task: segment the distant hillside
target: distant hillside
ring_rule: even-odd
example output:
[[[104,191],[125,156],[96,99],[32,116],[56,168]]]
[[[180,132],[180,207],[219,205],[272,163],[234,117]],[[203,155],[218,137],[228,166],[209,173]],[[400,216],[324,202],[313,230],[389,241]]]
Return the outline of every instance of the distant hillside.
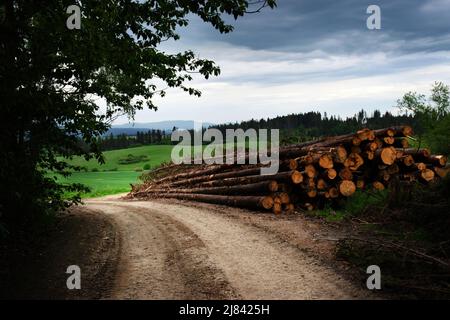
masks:
[[[175,127],[181,129],[185,129],[189,130],[194,128],[194,121],[186,120],[173,120],[169,121],[152,122],[144,123],[140,123],[140,122],[115,125],[112,126],[112,129],[116,130],[117,129],[133,129],[136,131],[140,131],[151,129],[168,131],[169,129],[170,131]],[[204,122],[203,127],[213,126],[215,124]]]
[[[105,135],[106,136],[110,136],[108,135],[112,134],[115,136],[121,135],[124,134],[128,136],[133,136],[137,134],[137,132],[145,132],[149,130],[148,128],[118,128],[112,127],[114,128],[109,129]]]

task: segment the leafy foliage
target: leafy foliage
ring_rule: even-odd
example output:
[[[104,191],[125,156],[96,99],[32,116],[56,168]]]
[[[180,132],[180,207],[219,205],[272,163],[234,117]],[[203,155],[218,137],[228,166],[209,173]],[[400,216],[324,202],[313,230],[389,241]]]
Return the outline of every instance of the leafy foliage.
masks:
[[[440,82],[436,82],[433,86],[431,92],[431,96],[427,99],[425,95],[414,92],[408,92],[402,99],[398,101],[398,108],[406,113],[411,112],[418,118],[421,129],[424,133],[423,137],[426,143],[434,152],[448,154],[450,153],[450,109],[449,86],[446,85]]]
[[[143,1],[121,0],[88,0],[84,1],[64,0],[34,1],[28,0],[5,0],[0,6],[1,41],[0,46],[0,99],[2,106],[0,129],[2,140],[0,160],[0,218],[10,222],[19,220],[26,223],[43,212],[50,213],[67,205],[62,198],[63,192],[80,186],[58,185],[54,178],[48,177],[47,172],[54,171],[66,176],[72,170],[81,169],[68,164],[58,156],[67,157],[82,155],[102,161],[102,157],[95,138],[106,131],[112,120],[123,113],[133,117],[137,110],[144,108],[156,109],[153,98],[166,95],[166,88],[179,88],[193,95],[200,96],[200,92],[185,83],[192,80],[192,74],[196,73],[206,78],[219,75],[220,71],[213,61],[199,58],[191,51],[169,54],[157,49],[160,43],[169,39],[179,39],[177,29],[188,26],[190,16],[195,15],[222,33],[230,32],[234,28],[225,22],[224,16],[231,15],[236,19],[249,12],[256,12],[267,6],[275,7],[275,0],[261,1],[229,0],[153,0]],[[66,25],[66,7],[75,3],[82,8],[81,30],[67,30]],[[100,109],[97,102],[100,98],[107,107]]]
[[[358,190],[350,197],[342,202],[335,203],[331,206],[327,204],[323,209],[311,212],[312,215],[324,218],[328,221],[340,221],[363,215],[367,210],[371,210],[375,207],[379,209],[382,208],[388,197],[388,193],[387,190],[368,190],[364,191]]]
[[[448,257],[450,253],[450,237],[448,232],[450,224],[450,176],[427,186],[419,184],[404,184],[398,181],[392,184],[385,201],[381,207],[376,204],[367,206],[365,210],[359,214],[360,221],[365,221],[359,225],[353,224],[354,235],[343,239],[338,242],[336,254],[338,258],[346,260],[359,268],[361,279],[367,279],[366,267],[373,264],[380,266],[383,274],[383,291],[394,293],[396,297],[407,298],[446,299],[450,297],[449,283],[450,279],[450,266]]]

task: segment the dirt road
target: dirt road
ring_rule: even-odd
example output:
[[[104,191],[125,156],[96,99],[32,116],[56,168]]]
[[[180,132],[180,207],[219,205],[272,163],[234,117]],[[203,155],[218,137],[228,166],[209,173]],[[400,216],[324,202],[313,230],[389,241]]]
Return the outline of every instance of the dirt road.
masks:
[[[206,205],[188,205],[174,201],[123,201],[115,197],[87,200],[81,209],[85,214],[104,215],[116,226],[120,240],[120,247],[115,280],[109,295],[103,298],[134,299],[333,299],[367,298],[367,291],[345,278],[331,265],[310,253],[319,250],[326,255],[329,250],[326,245],[316,239],[318,228],[296,217],[280,219],[267,214],[256,215],[243,210]]]

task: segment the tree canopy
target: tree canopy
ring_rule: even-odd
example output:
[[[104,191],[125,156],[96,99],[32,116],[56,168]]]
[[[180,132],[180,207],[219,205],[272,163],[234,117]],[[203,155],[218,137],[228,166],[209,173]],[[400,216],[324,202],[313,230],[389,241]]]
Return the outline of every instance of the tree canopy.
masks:
[[[192,78],[192,73],[198,73],[206,78],[219,75],[220,69],[210,60],[198,58],[192,50],[171,54],[158,50],[161,42],[171,39],[177,40],[179,28],[188,27],[191,16],[196,16],[222,33],[232,32],[233,27],[224,20],[227,15],[236,19],[250,12],[257,12],[265,7],[275,8],[275,0],[260,1],[234,0],[153,0],[143,1],[121,0],[4,0],[0,6],[1,39],[0,54],[1,151],[0,160],[0,220],[11,220],[36,217],[39,213],[59,210],[65,203],[60,196],[64,190],[80,187],[58,185],[50,172],[65,174],[72,168],[61,159],[75,155],[83,155],[88,158],[93,156],[101,161],[101,153],[95,143],[95,137],[105,132],[113,119],[121,114],[134,115],[137,110],[144,108],[157,109],[153,99],[157,95],[164,96],[167,88],[179,88],[190,94],[199,96],[200,92],[187,84]],[[81,28],[70,30],[66,27],[67,9],[71,5],[78,5],[81,9]],[[97,99],[105,99],[106,110],[99,110]]]
[[[431,94],[428,99],[424,94],[420,94],[415,92],[409,92],[404,95],[402,99],[398,100],[398,107],[402,112],[413,114],[418,120],[419,131],[426,145],[430,147],[436,153],[450,154],[450,140],[449,136],[450,128],[450,87],[441,82],[435,82],[431,90]]]

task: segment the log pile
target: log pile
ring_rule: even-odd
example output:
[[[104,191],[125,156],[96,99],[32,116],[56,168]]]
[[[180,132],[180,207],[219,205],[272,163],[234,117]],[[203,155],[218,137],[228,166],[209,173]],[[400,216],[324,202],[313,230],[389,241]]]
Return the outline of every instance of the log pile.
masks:
[[[322,207],[327,203],[339,201],[353,195],[357,189],[366,190],[384,190],[394,178],[409,182],[431,183],[443,177],[450,171],[446,156],[433,154],[427,149],[410,148],[409,143],[412,133],[411,126],[401,126],[376,130],[363,129],[355,133],[322,139],[280,148],[279,152],[280,168],[279,173],[272,175],[260,175],[261,165],[239,165],[235,164],[211,165],[168,165],[151,173],[151,178],[141,185],[132,187],[129,198],[171,198],[247,208],[263,211],[271,211],[278,215],[283,212],[290,213],[296,209],[311,210]]]

